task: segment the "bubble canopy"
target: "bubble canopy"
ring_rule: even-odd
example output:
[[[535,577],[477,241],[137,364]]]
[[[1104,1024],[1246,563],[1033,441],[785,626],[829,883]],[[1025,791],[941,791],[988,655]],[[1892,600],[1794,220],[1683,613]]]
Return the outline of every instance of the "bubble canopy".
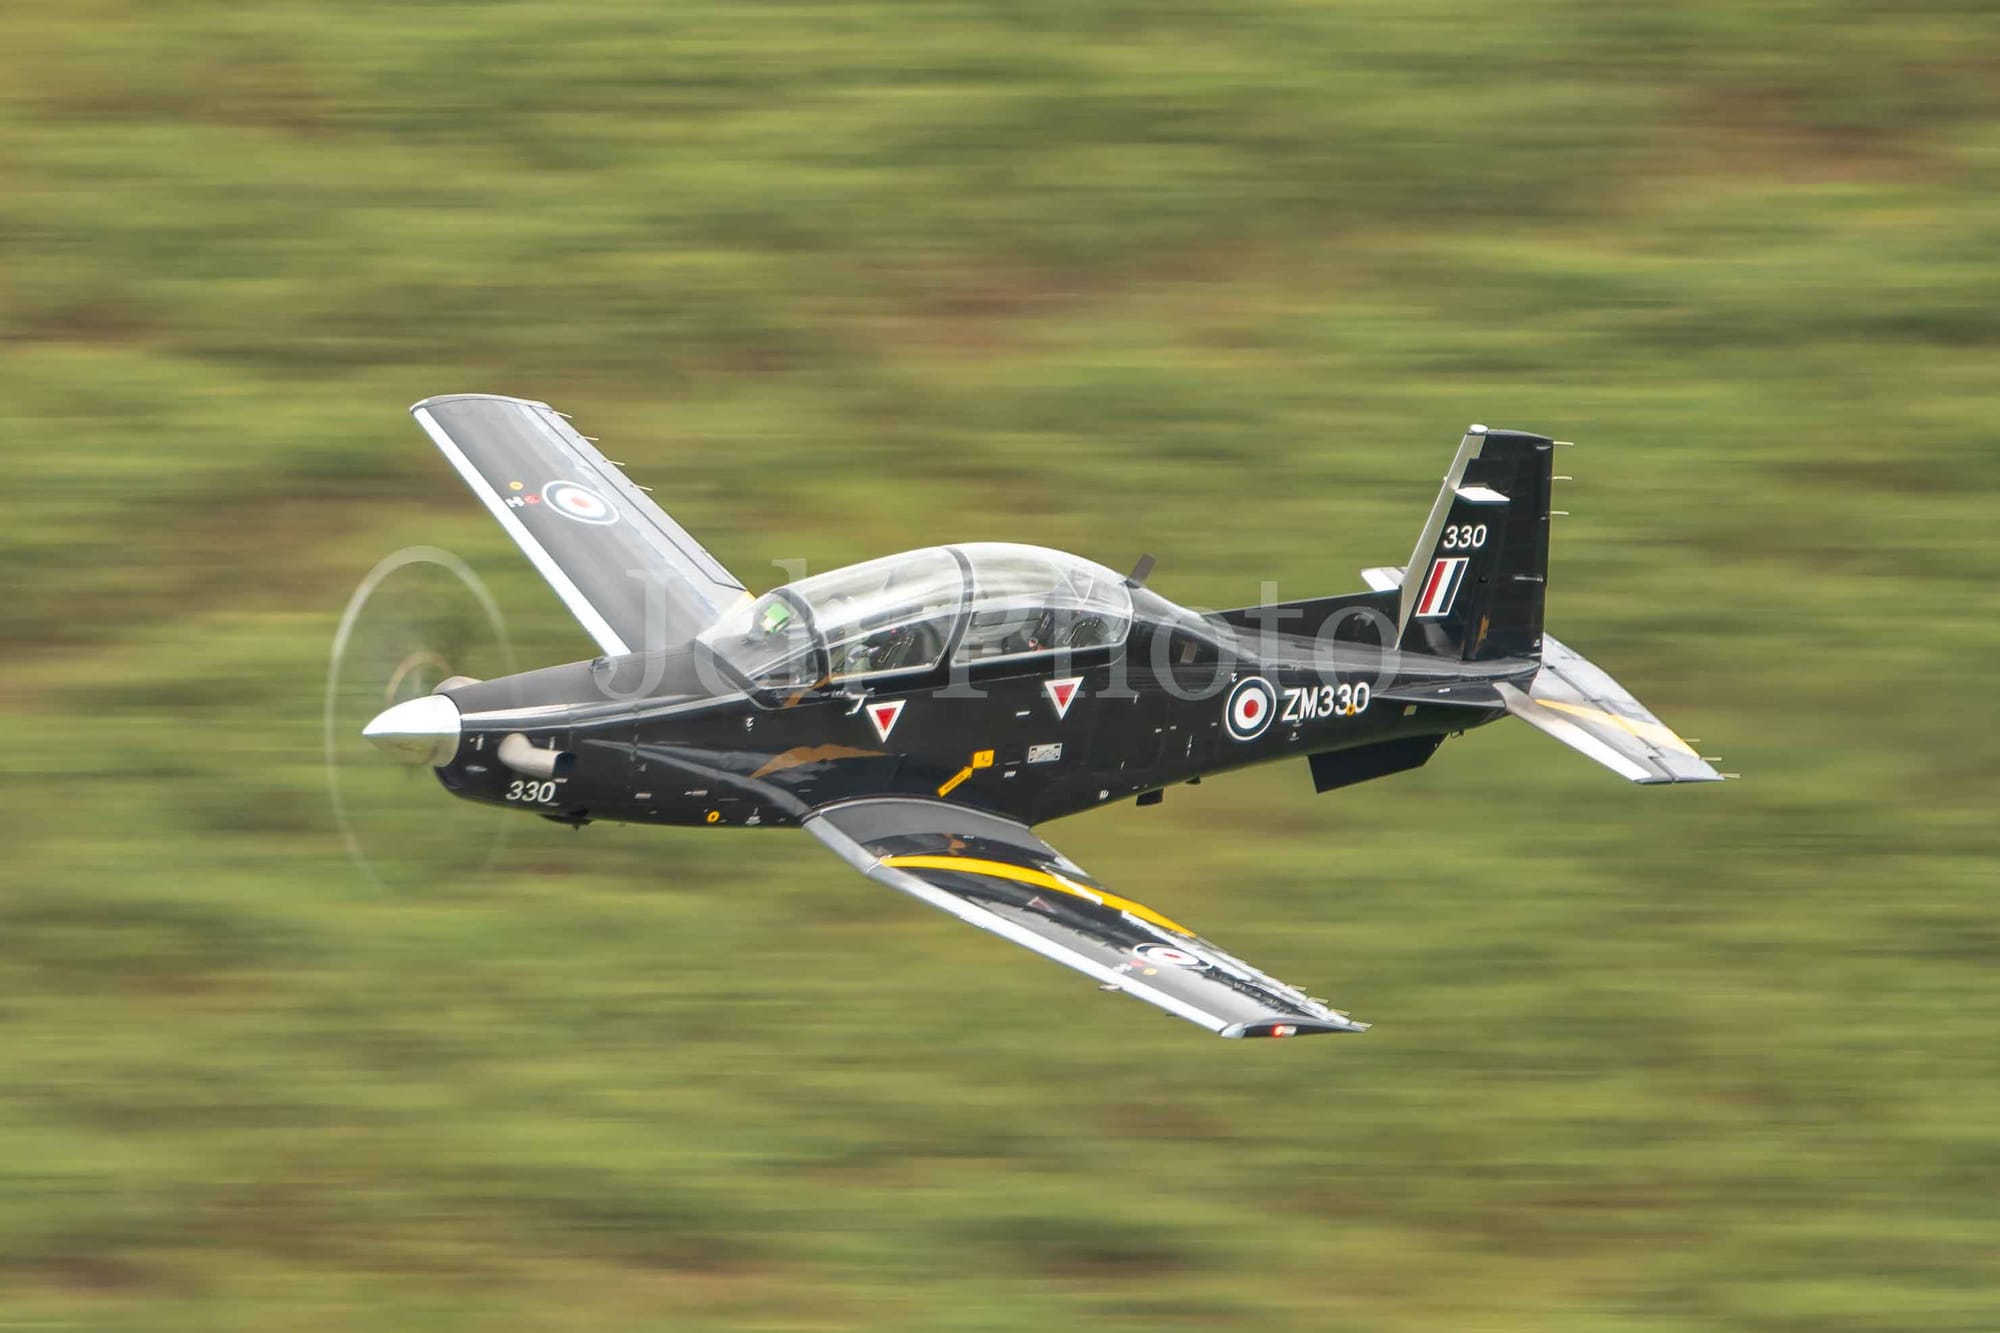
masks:
[[[1132,624],[1132,595],[1123,577],[1095,563],[1052,549],[1004,543],[975,543],[906,552],[797,581],[740,604],[697,638],[704,646],[755,687],[800,689],[828,681],[913,675],[936,669],[949,655],[956,668],[1122,645]]]

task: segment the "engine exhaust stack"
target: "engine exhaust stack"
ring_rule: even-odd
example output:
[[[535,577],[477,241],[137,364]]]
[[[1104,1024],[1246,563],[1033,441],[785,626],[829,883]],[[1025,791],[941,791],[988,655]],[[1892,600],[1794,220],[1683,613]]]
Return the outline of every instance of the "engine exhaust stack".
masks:
[[[537,747],[523,734],[517,732],[507,735],[495,750],[499,760],[510,769],[528,778],[547,779],[566,775],[574,765],[574,755],[558,750]]]

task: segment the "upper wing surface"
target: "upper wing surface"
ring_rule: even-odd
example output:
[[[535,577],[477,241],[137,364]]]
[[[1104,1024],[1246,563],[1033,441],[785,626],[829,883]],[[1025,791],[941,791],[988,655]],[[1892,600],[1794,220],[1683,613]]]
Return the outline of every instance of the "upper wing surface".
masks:
[[[866,875],[1096,979],[1103,988],[1119,990],[1226,1037],[1267,1037],[1367,1030],[1364,1025],[1229,955],[1157,911],[1108,891],[1022,824],[974,810],[917,798],[866,798],[822,808],[806,817],[802,825]]]
[[[617,655],[685,643],[746,592],[741,583],[546,403],[492,395],[451,395],[427,399],[411,408],[412,415],[606,654]]]

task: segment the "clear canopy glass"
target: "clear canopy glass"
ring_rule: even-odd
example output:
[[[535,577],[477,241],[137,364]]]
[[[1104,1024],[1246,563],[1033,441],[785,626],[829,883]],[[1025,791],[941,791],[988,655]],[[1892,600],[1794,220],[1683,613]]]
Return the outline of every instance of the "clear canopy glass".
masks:
[[[1051,653],[1109,648],[1123,642],[1132,624],[1132,600],[1126,581],[1103,566],[1051,549],[1000,543],[980,543],[913,551],[829,572],[780,588],[734,610],[700,636],[700,641],[753,683],[762,687],[792,688],[857,678],[915,674],[936,668],[950,648],[955,664],[972,665]]]
[[[972,593],[967,623],[954,655],[954,662],[971,664],[1062,650],[1080,651],[1123,643],[1132,621],[1132,600],[1126,580],[1105,567],[1056,550],[1004,543],[979,543],[957,547],[970,565]]]
[[[946,548],[928,548],[840,569],[791,585],[811,608],[813,623],[825,650],[826,673],[832,680],[890,672],[917,672],[935,666],[945,651],[963,603],[964,577],[960,561]]]

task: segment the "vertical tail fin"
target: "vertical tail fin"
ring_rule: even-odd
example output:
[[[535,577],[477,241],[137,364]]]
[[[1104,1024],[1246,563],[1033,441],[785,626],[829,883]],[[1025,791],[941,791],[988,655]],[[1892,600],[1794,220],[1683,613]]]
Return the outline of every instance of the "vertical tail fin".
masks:
[[[1541,655],[1554,443],[1545,436],[1473,426],[1466,433],[1414,550],[1403,580],[1398,622],[1400,651],[1472,661]]]

